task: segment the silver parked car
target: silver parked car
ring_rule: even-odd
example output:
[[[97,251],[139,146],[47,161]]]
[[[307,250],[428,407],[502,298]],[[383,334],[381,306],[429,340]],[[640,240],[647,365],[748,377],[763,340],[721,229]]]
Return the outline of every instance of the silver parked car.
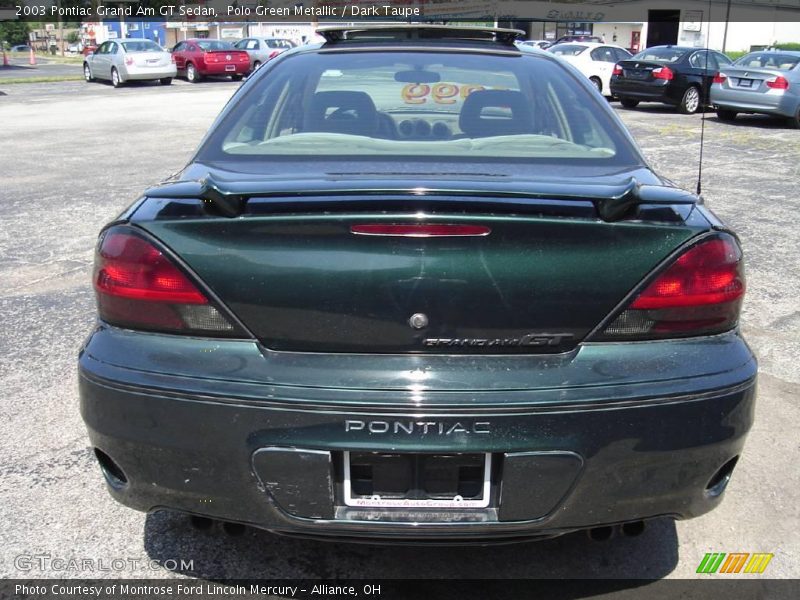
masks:
[[[88,55],[83,63],[84,75],[87,82],[97,79],[106,79],[111,81],[114,87],[118,87],[127,81],[134,80],[158,80],[164,85],[170,85],[177,72],[173,56],[153,41],[142,39],[117,39],[102,43],[95,52]]]
[[[251,69],[254,70],[264,63],[285,51],[295,47],[294,43],[288,39],[267,37],[250,37],[241,40],[235,43],[234,47],[241,50],[246,50],[250,57],[251,65]]]
[[[710,90],[710,101],[717,111],[720,120],[731,121],[735,119],[738,113],[752,113],[773,115],[787,118],[788,124],[795,128],[800,128],[800,52],[792,51],[760,51],[745,55],[730,65],[722,67],[715,77]]]

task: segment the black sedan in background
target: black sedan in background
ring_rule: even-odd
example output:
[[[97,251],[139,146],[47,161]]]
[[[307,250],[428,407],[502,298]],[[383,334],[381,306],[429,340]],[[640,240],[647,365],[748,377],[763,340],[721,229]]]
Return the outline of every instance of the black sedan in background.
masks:
[[[651,101],[674,105],[684,114],[693,114],[702,106],[708,103],[710,85],[716,72],[721,68],[731,64],[731,59],[719,52],[702,48],[671,46],[656,46],[645,50],[627,60],[619,62],[615,67],[611,79],[611,93],[620,99],[621,104],[627,108],[634,108],[642,101]]]

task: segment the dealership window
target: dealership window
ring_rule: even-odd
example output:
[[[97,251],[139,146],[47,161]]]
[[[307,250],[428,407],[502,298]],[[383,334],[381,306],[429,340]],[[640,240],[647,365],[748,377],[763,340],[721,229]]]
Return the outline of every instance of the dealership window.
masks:
[[[531,34],[531,39],[538,39],[547,40],[552,42],[561,37],[568,35],[593,35],[593,23],[569,22],[544,22],[542,23],[532,23],[530,28]]]

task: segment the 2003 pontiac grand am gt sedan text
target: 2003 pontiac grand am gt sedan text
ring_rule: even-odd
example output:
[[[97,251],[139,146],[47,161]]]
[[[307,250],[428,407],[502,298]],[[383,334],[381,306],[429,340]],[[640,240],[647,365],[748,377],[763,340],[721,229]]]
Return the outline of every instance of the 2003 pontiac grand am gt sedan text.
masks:
[[[124,504],[143,511],[166,509],[298,535],[372,539],[505,540],[553,536],[575,530],[629,524],[660,516],[690,519],[719,504],[752,422],[757,364],[736,327],[745,285],[738,239],[694,195],[674,188],[652,172],[618,118],[580,73],[551,54],[514,47],[517,31],[426,26],[324,30],[327,43],[287,51],[263,67],[236,92],[183,172],[143,196],[100,233],[94,278],[100,321],[80,353],[81,410],[111,495]]]

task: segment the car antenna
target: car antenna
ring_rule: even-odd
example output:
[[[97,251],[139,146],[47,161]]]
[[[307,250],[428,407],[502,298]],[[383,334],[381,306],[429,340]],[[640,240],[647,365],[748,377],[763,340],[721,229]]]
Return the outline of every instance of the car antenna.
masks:
[[[704,85],[701,88],[700,98],[701,122],[700,149],[699,156],[698,171],[696,189],[696,195],[700,196],[702,192],[702,169],[704,150],[704,137],[706,113],[706,109],[702,97]],[[707,31],[707,38],[705,42],[705,68],[707,72],[709,62],[709,48],[711,33],[711,0],[708,0],[708,18],[706,19]],[[710,86],[709,84],[708,93],[710,97]]]

